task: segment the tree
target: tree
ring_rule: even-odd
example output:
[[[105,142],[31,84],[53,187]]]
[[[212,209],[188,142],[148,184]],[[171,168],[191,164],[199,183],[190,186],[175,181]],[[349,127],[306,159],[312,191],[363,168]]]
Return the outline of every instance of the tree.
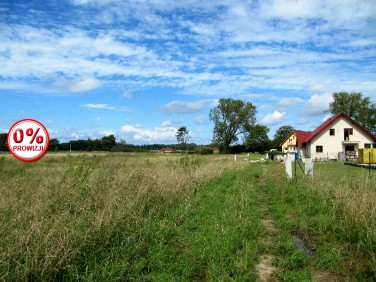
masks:
[[[124,139],[120,139],[120,140],[118,144],[122,146],[123,146],[127,145],[126,141]]]
[[[50,140],[50,145],[49,143],[50,150],[54,151],[53,152],[57,151],[59,143],[60,143],[58,139],[54,138]]]
[[[102,150],[102,140],[94,139],[95,140],[91,140],[90,144],[89,142],[90,146],[90,151],[98,151]]]
[[[0,133],[0,151],[8,151],[7,145],[6,143],[7,137],[7,133]]]
[[[114,135],[110,135],[102,137],[101,141],[102,145],[102,148],[107,151],[111,151],[112,147],[116,145],[116,137],[115,139]]]
[[[247,133],[252,126],[256,123],[256,107],[250,102],[246,102],[245,101],[230,99],[220,99],[218,105],[210,111],[209,119],[215,123],[213,134],[213,143],[220,146],[220,151],[229,152],[229,146],[239,140],[239,135],[243,135]]]
[[[376,134],[376,104],[371,102],[370,97],[364,97],[362,93],[335,92],[333,95],[333,101],[329,105],[329,110],[324,112],[335,114],[340,112],[344,112],[358,122],[367,129],[372,132]]]
[[[271,142],[268,136],[269,128],[266,126],[259,125],[255,125],[250,128],[248,135],[245,141],[245,145],[247,150],[255,152],[264,152],[270,148]]]
[[[272,143],[273,147],[278,148],[280,145],[284,140],[291,132],[295,130],[292,126],[288,125],[283,125],[285,126],[281,126],[276,132],[274,136],[273,141]]]
[[[188,142],[190,138],[189,133],[189,132],[186,127],[187,126],[181,126],[178,130],[176,134],[177,142],[183,145],[187,145]],[[188,153],[188,145],[186,148],[186,149]]]

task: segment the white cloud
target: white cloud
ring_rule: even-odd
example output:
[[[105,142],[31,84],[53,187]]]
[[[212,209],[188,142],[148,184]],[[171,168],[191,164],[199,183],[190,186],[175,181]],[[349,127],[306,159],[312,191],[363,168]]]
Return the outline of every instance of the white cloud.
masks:
[[[132,99],[133,97],[133,93],[129,91],[125,91],[124,93],[123,91],[122,97],[129,99]]]
[[[331,93],[326,93],[324,94],[315,94],[310,97],[305,106],[304,105],[303,113],[310,116],[321,115],[325,112],[324,111],[329,109],[329,103],[333,101],[333,98]]]
[[[104,128],[100,130],[94,130],[86,128],[87,129],[82,129],[66,127],[62,127],[64,128],[57,128],[50,131],[50,128],[48,129],[50,134],[50,138],[56,138],[61,142],[67,142],[71,140],[84,139],[99,139],[103,137],[103,136],[114,135],[115,135],[116,138],[118,134],[116,131]]]
[[[197,116],[194,120],[193,122],[198,125],[204,125],[208,123],[208,118],[207,116],[199,115],[201,116]]]
[[[297,107],[301,107],[296,104],[301,104],[304,100],[301,98],[293,97],[291,98],[282,98],[277,104],[277,106],[282,107],[290,107],[292,106]]]
[[[105,131],[100,131],[99,133],[105,136],[114,135],[115,135],[115,131],[109,130],[103,130]]]
[[[99,80],[92,78],[86,78],[88,79],[83,79],[75,81],[70,85],[69,89],[73,92],[80,92],[92,90],[97,88],[101,86],[102,84]]]
[[[262,8],[264,14],[270,17],[285,18],[285,19],[300,18],[308,18],[313,17],[313,13],[319,8],[318,6],[319,2],[312,1],[296,0],[279,0],[277,1],[265,1],[265,2]]]
[[[208,106],[213,106],[217,104],[217,100],[212,100],[207,99],[203,100],[191,102],[181,101],[174,101],[160,107],[161,111],[167,114],[192,114],[200,112],[202,109]]]
[[[93,4],[101,5],[105,5],[109,4],[113,2],[116,2],[116,0],[70,0],[70,2],[74,5],[78,5],[78,6],[82,5]]]
[[[167,120],[163,122],[161,126],[164,127],[169,127],[173,125],[173,122],[171,120]]]
[[[240,96],[243,98],[254,100],[276,100],[279,98],[276,95],[272,94],[244,94]]]
[[[95,109],[104,109],[108,110],[121,111],[127,112],[130,110],[126,107],[121,107],[111,106],[107,104],[93,104],[89,103],[89,104],[80,105],[83,107]]]
[[[281,122],[285,114],[285,112],[274,111],[272,114],[269,114],[264,117],[261,122],[262,124],[267,125],[275,125]]]
[[[102,86],[102,82],[100,80],[93,78],[84,78],[86,79],[71,80],[63,79],[59,79],[55,81],[52,85],[52,87],[56,90],[60,91],[79,92],[84,92],[88,91],[93,90]]]
[[[182,123],[184,121],[182,120],[165,120],[161,125],[161,127],[172,127],[173,125],[177,125]]]
[[[139,125],[131,126],[133,125],[124,125],[121,129],[123,133],[125,133],[129,139],[130,137],[134,141],[139,142],[137,141],[152,142],[167,142],[176,141],[176,136],[177,128],[173,127],[166,127],[162,126],[160,127],[156,127],[153,129],[145,129]]]

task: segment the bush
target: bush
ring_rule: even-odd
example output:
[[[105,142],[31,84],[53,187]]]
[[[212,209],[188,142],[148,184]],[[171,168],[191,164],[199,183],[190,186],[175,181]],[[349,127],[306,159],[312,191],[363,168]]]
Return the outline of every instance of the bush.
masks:
[[[213,153],[213,152],[212,148],[208,147],[203,147],[199,150],[199,154],[204,155],[214,154]]]
[[[246,149],[244,145],[233,145],[235,146],[230,146],[229,151],[228,153],[233,154],[239,154],[246,151]]]

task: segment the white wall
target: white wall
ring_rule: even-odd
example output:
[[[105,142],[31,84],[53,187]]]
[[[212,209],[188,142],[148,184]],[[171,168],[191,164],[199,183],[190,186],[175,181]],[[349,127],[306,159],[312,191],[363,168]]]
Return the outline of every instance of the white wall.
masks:
[[[359,128],[355,126],[346,119],[342,117],[340,117],[332,124],[312,140],[309,145],[310,155],[311,158],[321,158],[338,159],[338,152],[342,152],[345,151],[345,144],[341,143],[344,141],[344,128],[353,128],[353,135],[349,135],[349,141],[359,141],[359,143],[347,144],[348,145],[354,145],[354,149],[356,152],[360,148],[364,148],[364,143],[369,143],[373,144],[374,142],[371,138],[363,133]],[[323,146],[323,153],[316,153],[316,146]],[[330,136],[330,129],[335,129],[335,136]]]

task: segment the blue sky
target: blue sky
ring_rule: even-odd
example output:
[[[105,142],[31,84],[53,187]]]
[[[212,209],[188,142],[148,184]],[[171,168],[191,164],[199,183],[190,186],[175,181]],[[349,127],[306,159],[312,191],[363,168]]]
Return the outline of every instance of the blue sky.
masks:
[[[208,114],[220,98],[242,99],[257,105],[257,122],[270,127],[270,138],[280,126],[289,124],[300,130],[312,130],[327,116],[322,112],[327,109],[333,92],[339,91],[360,92],[376,101],[376,4],[375,0],[319,1],[286,0],[274,1],[237,1],[233,0],[193,1],[158,0],[142,1],[88,0],[67,0],[35,1],[1,0],[0,8],[0,132],[6,132],[16,120],[33,117],[46,125],[51,137],[63,141],[100,137],[110,134],[134,144],[163,143],[176,143],[175,131],[184,124],[191,132],[191,141],[200,144],[208,144],[211,140],[213,125],[208,119]]]

